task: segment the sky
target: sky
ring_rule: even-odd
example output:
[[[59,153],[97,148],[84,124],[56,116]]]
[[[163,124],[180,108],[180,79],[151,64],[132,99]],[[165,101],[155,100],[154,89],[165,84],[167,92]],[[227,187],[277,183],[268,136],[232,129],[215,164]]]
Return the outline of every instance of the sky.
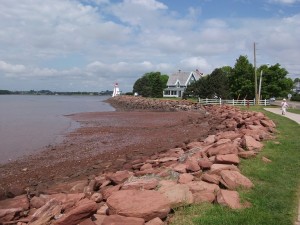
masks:
[[[256,61],[257,67],[264,64],[274,65],[278,63],[289,72],[288,77],[294,79],[300,76],[300,0],[47,0],[0,0],[0,89],[12,90],[91,91],[100,91],[111,90],[117,82],[121,91],[126,92],[132,91],[134,82],[146,73],[157,71],[169,75],[179,70],[190,72],[197,69],[205,74],[209,74],[215,69],[227,65],[233,67],[240,55],[247,56],[250,62],[254,64],[254,43],[256,43]]]

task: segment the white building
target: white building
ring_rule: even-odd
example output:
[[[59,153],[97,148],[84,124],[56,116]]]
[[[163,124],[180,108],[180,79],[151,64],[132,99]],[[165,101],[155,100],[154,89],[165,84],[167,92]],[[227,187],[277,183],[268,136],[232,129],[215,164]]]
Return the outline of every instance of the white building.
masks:
[[[190,72],[183,72],[180,70],[175,73],[172,74],[169,78],[167,83],[167,87],[165,90],[164,88],[163,97],[182,97],[183,93],[187,87],[189,85],[194,82],[195,82],[200,79],[203,75],[203,73],[202,73],[198,70]]]

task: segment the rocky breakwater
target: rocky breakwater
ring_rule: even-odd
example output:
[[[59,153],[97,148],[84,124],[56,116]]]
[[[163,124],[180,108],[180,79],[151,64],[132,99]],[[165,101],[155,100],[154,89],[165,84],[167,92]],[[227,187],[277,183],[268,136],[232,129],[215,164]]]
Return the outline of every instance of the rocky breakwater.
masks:
[[[203,106],[193,103],[177,101],[172,102],[131,97],[119,97],[110,100],[119,106],[123,106],[127,109],[150,109],[161,110],[160,105],[165,110],[197,110],[221,118],[223,122],[219,126],[220,131],[207,137],[200,141],[194,141],[187,143],[182,147],[174,148],[146,157],[127,162],[122,170],[115,172],[107,172],[71,183],[62,183],[40,193],[23,195],[0,201],[0,222],[4,224],[33,225],[44,224],[67,225],[79,224],[104,225],[114,224],[131,225],[152,225],[167,224],[171,209],[182,206],[196,203],[209,202],[213,204],[218,204],[235,209],[240,209],[246,207],[251,207],[251,203],[241,203],[237,189],[249,189],[254,186],[253,182],[239,171],[240,158],[256,157],[263,146],[262,141],[273,138],[275,130],[275,124],[262,113],[241,111],[237,108],[228,106]]]

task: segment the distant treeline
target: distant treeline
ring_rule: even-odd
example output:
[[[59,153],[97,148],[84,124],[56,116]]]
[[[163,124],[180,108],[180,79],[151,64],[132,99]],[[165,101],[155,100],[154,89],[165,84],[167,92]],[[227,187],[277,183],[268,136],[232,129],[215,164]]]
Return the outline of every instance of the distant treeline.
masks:
[[[4,90],[0,90],[0,95],[7,95],[11,94],[20,95],[112,95],[113,91],[105,90],[107,91],[95,92],[78,92],[80,91],[74,92],[53,92],[49,90],[41,90],[37,91],[33,90],[27,91],[14,91]]]

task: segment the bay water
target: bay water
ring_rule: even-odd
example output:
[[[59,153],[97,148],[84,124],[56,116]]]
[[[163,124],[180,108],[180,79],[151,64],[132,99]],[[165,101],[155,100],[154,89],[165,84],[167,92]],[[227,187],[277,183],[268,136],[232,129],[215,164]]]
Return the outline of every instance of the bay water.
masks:
[[[34,154],[46,146],[56,144],[62,141],[65,134],[80,126],[80,125],[66,116],[67,115],[83,112],[95,112],[114,111],[115,109],[103,101],[111,96],[73,96],[51,95],[0,95],[0,164],[3,164],[30,154]]]

